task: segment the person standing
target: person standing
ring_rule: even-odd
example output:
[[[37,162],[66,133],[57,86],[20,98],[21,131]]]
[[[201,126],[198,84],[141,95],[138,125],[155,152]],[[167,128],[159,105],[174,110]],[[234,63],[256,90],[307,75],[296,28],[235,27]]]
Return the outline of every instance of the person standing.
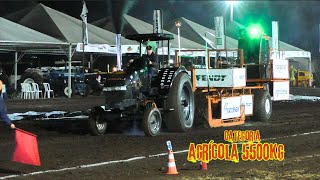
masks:
[[[291,65],[290,70],[290,86],[295,86],[296,82],[295,83],[296,79],[297,69],[293,67],[295,66]]]
[[[2,82],[2,86],[3,84],[2,88],[2,92],[1,97],[3,97],[6,101],[7,97],[7,92],[9,85],[9,78],[4,72],[2,67],[0,67],[0,79]]]
[[[7,109],[5,104],[5,100],[1,97],[0,98],[0,117],[3,122],[7,125],[9,125],[11,129],[15,129],[15,126],[11,121],[7,115]],[[0,81],[0,95],[2,92],[3,84],[1,80]]]

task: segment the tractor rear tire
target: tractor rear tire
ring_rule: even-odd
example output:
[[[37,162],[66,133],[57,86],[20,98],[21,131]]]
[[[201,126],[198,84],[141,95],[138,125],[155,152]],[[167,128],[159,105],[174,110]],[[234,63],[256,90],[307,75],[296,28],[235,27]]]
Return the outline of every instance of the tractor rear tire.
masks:
[[[39,85],[39,89],[42,90],[44,90],[43,84],[44,82],[44,77],[36,72],[26,72],[22,74],[19,80],[19,86],[21,82],[22,83],[37,83]]]
[[[170,89],[167,100],[167,103],[166,107],[170,110],[168,114],[168,116],[165,122],[168,129],[170,131],[184,132],[192,128],[194,121],[194,114],[195,110],[194,99],[194,93],[192,89],[191,81],[187,73],[179,73],[175,78]],[[171,110],[169,109],[173,109],[173,111]]]
[[[94,136],[104,135],[107,129],[107,124],[106,120],[105,120],[103,115],[104,111],[101,107],[94,107],[91,111],[89,117],[88,122],[90,134]]]
[[[63,93],[65,97],[68,97],[68,94],[69,90],[68,85],[63,88]],[[75,95],[75,89],[72,85],[71,88],[71,97]]]
[[[159,134],[160,132],[162,121],[161,113],[160,112],[158,108],[149,108],[151,109],[147,109],[144,113],[143,121],[143,127],[145,135],[148,136],[153,137]]]
[[[256,90],[252,93],[254,93],[254,100],[253,117],[252,119],[256,121],[263,121],[265,122],[271,119],[272,113],[272,102],[271,97],[268,91],[264,90]]]

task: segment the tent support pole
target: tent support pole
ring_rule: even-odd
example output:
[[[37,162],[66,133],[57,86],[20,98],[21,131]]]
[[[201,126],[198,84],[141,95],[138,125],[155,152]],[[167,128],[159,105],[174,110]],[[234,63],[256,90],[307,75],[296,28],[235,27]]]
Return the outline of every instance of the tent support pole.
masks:
[[[69,46],[69,50],[68,61],[68,68],[69,66],[68,71],[68,98],[71,98],[71,67],[72,51],[72,45],[70,42]]]
[[[14,69],[14,80],[15,82],[14,87],[16,91],[17,89],[17,71],[18,57],[18,53],[16,50],[15,54],[15,58]]]
[[[170,45],[170,40],[168,40],[168,44],[167,53],[168,51],[167,57],[168,55],[167,59],[168,57],[166,64],[167,67],[169,65],[170,55],[171,55],[170,52],[170,47],[171,43]],[[178,61],[179,64],[178,64],[180,67],[180,62],[181,64],[180,59],[178,59],[179,63]],[[179,54],[178,58],[180,56],[180,52]],[[163,55],[164,57],[164,52]],[[180,49],[179,48],[179,50],[180,50]]]
[[[93,53],[91,53],[90,56],[90,64],[89,68],[93,69]]]

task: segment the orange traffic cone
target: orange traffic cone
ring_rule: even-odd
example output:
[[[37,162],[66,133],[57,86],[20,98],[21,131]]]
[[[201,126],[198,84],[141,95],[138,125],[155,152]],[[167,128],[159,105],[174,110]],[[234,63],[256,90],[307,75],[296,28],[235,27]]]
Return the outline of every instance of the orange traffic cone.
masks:
[[[203,162],[200,162],[200,169],[203,170],[207,170],[207,163]]]
[[[175,162],[174,155],[172,150],[169,150],[168,155],[168,167],[166,175],[167,174],[178,174]]]

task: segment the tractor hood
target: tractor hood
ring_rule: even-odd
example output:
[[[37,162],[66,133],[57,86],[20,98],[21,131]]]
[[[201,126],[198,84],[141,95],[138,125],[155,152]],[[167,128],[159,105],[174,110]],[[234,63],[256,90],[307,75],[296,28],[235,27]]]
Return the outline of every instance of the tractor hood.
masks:
[[[125,86],[134,83],[140,78],[146,76],[147,76],[147,65],[145,60],[144,62],[141,58],[137,58],[139,59],[136,59],[130,64],[128,68],[127,67],[124,71],[120,71],[114,72],[110,74],[106,77],[106,80],[105,87],[120,86]]]
[[[139,78],[139,74],[138,71],[118,71],[110,74],[106,77],[106,82],[104,86],[105,87],[126,86],[131,85],[131,84],[136,82]]]
[[[110,74],[106,77],[106,82],[104,86],[105,87],[122,86],[128,85],[130,77],[130,74],[124,71],[116,71],[118,72],[114,72]]]

